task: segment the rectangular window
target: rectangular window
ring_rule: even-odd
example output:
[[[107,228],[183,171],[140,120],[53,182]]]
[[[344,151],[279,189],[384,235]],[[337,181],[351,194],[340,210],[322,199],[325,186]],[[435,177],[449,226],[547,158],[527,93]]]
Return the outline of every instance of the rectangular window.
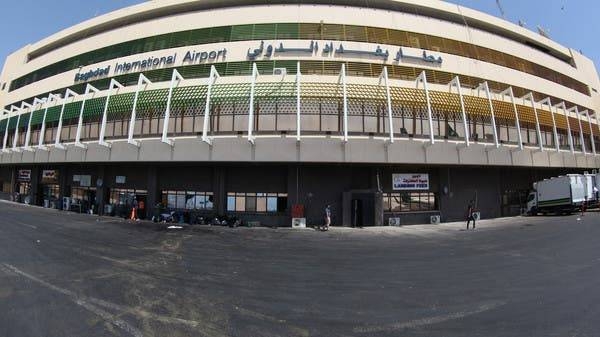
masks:
[[[286,211],[287,207],[287,193],[251,193],[229,192],[227,198],[227,211],[234,212],[278,213],[282,213]]]
[[[383,193],[383,200],[384,212],[393,213],[412,212],[438,211],[437,200],[437,194],[432,192],[403,192],[401,193]]]
[[[213,210],[213,192],[186,191],[182,190],[162,190],[162,202],[167,208],[172,209],[202,210]]]

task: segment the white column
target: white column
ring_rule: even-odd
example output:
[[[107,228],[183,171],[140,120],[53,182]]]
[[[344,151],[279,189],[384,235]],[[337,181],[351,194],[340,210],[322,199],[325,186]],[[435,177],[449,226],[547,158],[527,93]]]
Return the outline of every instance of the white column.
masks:
[[[206,98],[203,125],[202,141],[206,142],[207,144],[212,145],[212,139],[208,135],[208,128],[210,120],[210,104],[212,87],[216,81],[220,76],[213,64],[211,68],[208,80],[207,94]]]
[[[449,84],[449,90],[452,94],[452,87],[456,87],[459,97],[464,130],[464,138],[466,147],[470,146],[470,134],[467,122],[466,111],[464,104],[464,101],[459,76],[455,76],[453,80]]]
[[[184,79],[175,68],[173,72],[167,99],[167,103],[165,113],[163,125],[162,138],[162,142],[168,144],[172,146],[174,141],[168,138],[168,131],[170,116],[170,112],[173,89]]]
[[[548,97],[538,102],[538,105],[539,103],[542,108],[544,104],[548,106],[550,114],[551,114],[553,125],[553,135],[555,144],[555,148],[556,152],[560,152],[559,142],[556,124],[554,113],[552,109],[553,107],[551,103],[551,99]]]
[[[13,144],[12,150],[15,152],[20,152],[20,150],[17,146],[18,140],[18,132],[19,128],[20,120],[26,109],[29,109],[31,113],[31,111],[32,105],[24,102],[22,102],[20,107],[19,110],[19,114],[17,119],[17,123],[15,129]]]
[[[45,107],[42,121],[40,133],[38,141],[38,145],[37,148],[41,150],[46,150],[48,149],[44,146],[44,142],[46,127],[46,119],[48,110],[52,101],[58,101],[59,98],[60,100],[60,95],[55,95],[51,93],[47,96],[46,103],[46,107]]]
[[[3,114],[5,114],[7,116],[5,120],[6,120],[5,130],[3,140],[2,152],[8,152],[8,150],[6,148],[8,137],[8,127],[10,119],[11,112],[9,110],[3,109]]]
[[[394,131],[392,111],[391,97],[389,83],[389,79],[387,66],[384,66],[382,73],[380,76],[380,85],[383,78],[386,94],[386,103],[388,118],[389,131],[390,139],[389,138],[390,143],[394,143]]]
[[[430,101],[430,97],[428,88],[428,84],[425,71],[422,71],[420,75],[417,77],[416,82],[416,87],[418,90],[419,84],[419,83],[423,82],[423,85],[425,93],[427,110],[428,113],[429,131],[430,144],[433,145],[435,142],[435,140],[433,132],[433,125],[431,105]]]
[[[301,140],[301,74],[300,63],[298,60],[297,64],[296,85],[296,100],[297,98],[296,107],[296,138],[298,142]]]
[[[61,137],[62,125],[63,116],[66,104],[67,101],[69,97],[74,96],[72,97],[79,95],[73,91],[67,88],[64,96],[58,123],[57,132],[55,140],[55,148],[64,149],[66,148],[62,145],[60,137]]]
[[[147,85],[153,83],[146,77],[140,73],[136,90],[134,97],[128,133],[128,143],[137,147],[137,146],[141,145],[137,141],[133,139],[135,122],[136,122],[137,105],[140,92],[144,85],[144,91]]]
[[[514,94],[514,93],[511,86],[501,93],[503,97],[507,95],[510,97],[512,106],[513,106],[513,110],[515,115],[515,126],[517,130],[518,138],[518,144],[519,150],[523,150],[523,144],[521,130],[520,125],[520,121],[518,112],[515,101]]]
[[[12,105],[10,109],[11,110],[5,110],[3,111],[7,114],[5,132],[2,152],[9,152],[9,149],[7,149],[8,137],[8,131],[11,115],[12,113],[14,118],[14,116],[13,112],[18,112],[18,108],[16,106]]]
[[[342,84],[343,104],[343,140],[344,142],[348,142],[348,116],[347,95],[347,91],[346,74],[345,63],[342,63],[340,78]]]
[[[105,103],[99,136],[98,144],[106,147],[110,147],[109,143],[105,142],[105,134],[107,119],[107,113],[111,95],[112,90],[115,89],[123,88],[124,86],[115,80],[111,79],[108,89],[108,91]]]
[[[568,141],[571,153],[574,153],[574,146],[572,136],[568,114],[564,101],[554,106],[557,107],[561,107],[563,111],[567,124],[568,137]]]
[[[248,124],[248,141],[253,144],[254,144],[253,128],[254,124],[254,99],[255,87],[256,79],[259,75],[256,63],[253,63],[252,67],[251,82],[250,94],[249,101]]]
[[[485,91],[489,106],[491,114],[491,119],[493,131],[494,143],[495,147],[498,148],[499,146],[499,141],[498,137],[496,124],[495,119],[495,115],[491,98],[491,95],[489,89],[488,83],[487,81],[479,85],[478,90],[482,89]]]
[[[100,92],[100,90],[94,87],[88,83],[86,87],[86,88],[80,111],[78,123],[76,134],[75,145],[76,147],[85,148],[86,148],[86,145],[82,144],[80,140],[81,138],[81,132],[83,124],[83,115],[85,107],[85,105],[88,95],[93,92],[96,93]]]
[[[24,150],[29,151],[35,151],[30,147],[31,129],[31,124],[32,118],[34,111],[33,107],[37,106],[41,108],[42,104],[46,103],[47,98],[40,99],[36,97],[33,102],[33,106],[30,108],[30,112],[28,124],[26,134],[24,146]]]
[[[577,105],[572,108],[568,110],[571,111],[573,111],[577,117],[580,133],[580,139],[582,151],[584,155],[587,154],[586,148],[585,146],[583,132],[580,116]]]
[[[586,110],[584,111],[587,119],[588,119],[588,123],[590,131],[590,137],[592,152],[595,156],[596,155],[596,151],[594,139],[594,135],[592,127],[590,115],[588,110]]]
[[[530,100],[531,106],[534,111],[535,118],[536,122],[536,129],[538,141],[539,150],[542,151],[544,150],[539,121],[536,105],[533,94],[531,91],[530,93],[529,93],[522,97],[524,104],[527,99]]]

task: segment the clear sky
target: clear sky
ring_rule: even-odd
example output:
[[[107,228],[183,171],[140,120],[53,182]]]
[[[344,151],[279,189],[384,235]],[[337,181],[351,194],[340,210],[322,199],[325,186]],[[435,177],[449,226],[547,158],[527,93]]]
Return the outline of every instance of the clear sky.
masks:
[[[116,9],[143,2],[142,0],[60,0],[56,1],[42,0],[19,0],[11,1],[5,0],[1,6],[3,14],[2,21],[3,31],[0,35],[0,61],[2,65],[7,55],[25,45],[39,40],[65,28],[90,18]],[[600,45],[597,40],[600,32],[600,21],[596,19],[600,10],[600,1],[594,0],[500,0],[507,20],[514,22],[523,19],[529,29],[535,30],[538,25],[544,27],[549,33],[552,39],[568,47],[581,51],[595,62],[597,69],[600,64]],[[500,12],[496,4],[496,0],[451,0],[451,2],[482,11],[500,17]]]

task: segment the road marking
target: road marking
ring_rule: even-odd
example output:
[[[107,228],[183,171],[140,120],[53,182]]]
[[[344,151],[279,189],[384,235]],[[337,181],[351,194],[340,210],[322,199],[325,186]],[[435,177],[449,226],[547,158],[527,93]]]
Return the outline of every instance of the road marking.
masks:
[[[49,289],[53,290],[66,296],[73,302],[78,305],[99,316],[110,323],[135,337],[143,337],[142,332],[125,321],[119,318],[89,302],[87,298],[79,296],[71,291],[51,284],[27,273],[22,271],[15,267],[9,264],[3,263],[3,269],[19,275],[37,283]]]
[[[99,306],[118,312],[126,312],[144,319],[152,319],[163,323],[184,325],[190,328],[197,328],[201,327],[210,331],[206,332],[196,330],[195,333],[205,336],[223,336],[224,334],[220,333],[219,328],[214,325],[207,322],[203,323],[196,321],[161,315],[146,311],[141,309],[124,306],[103,300],[91,297],[82,297],[69,290],[53,285],[34,276],[26,273],[9,264],[0,264],[0,269],[6,272],[11,272],[23,276],[44,286],[70,297],[76,303],[91,311],[118,327],[123,329],[136,337],[144,336],[141,332],[127,323],[98,307]]]
[[[494,309],[507,303],[503,301],[493,301],[482,304],[472,311],[463,311],[442,315],[427,317],[420,319],[380,326],[373,326],[359,327],[352,329],[356,333],[366,333],[389,332],[408,329],[414,329],[423,326],[436,324],[451,320],[459,319]]]
[[[10,220],[13,222],[19,225],[27,226],[28,227],[34,229],[38,229],[38,227],[34,225],[33,225],[23,222],[16,220],[12,219],[14,220]]]

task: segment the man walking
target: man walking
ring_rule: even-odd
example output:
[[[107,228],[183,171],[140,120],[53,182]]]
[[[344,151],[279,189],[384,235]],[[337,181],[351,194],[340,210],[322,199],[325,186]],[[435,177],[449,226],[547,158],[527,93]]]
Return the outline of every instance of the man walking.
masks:
[[[468,205],[467,214],[467,230],[469,229],[469,225],[472,220],[473,222],[473,229],[475,229],[476,222],[474,216],[474,204],[473,200],[471,200]]]

